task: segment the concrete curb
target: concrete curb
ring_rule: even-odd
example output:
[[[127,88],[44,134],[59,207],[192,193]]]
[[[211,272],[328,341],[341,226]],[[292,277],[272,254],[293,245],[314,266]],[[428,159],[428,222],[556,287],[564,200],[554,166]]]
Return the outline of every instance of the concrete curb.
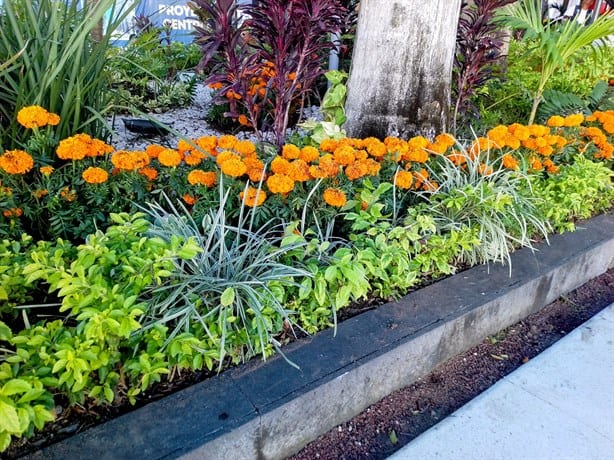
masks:
[[[86,458],[111,459],[154,459],[173,458],[196,459],[281,459],[299,450],[302,446],[396,390],[410,384],[447,359],[477,344],[486,337],[520,320],[614,266],[614,215],[607,214],[591,219],[575,232],[552,236],[550,246],[540,244],[536,253],[524,249],[512,254],[512,277],[507,268],[497,265],[476,267],[412,293],[397,302],[390,303],[341,323],[335,338],[330,330],[294,343],[285,349],[286,356],[301,367],[300,372],[291,367],[279,356],[264,362],[252,362],[229,371],[35,453],[27,458],[64,459]]]

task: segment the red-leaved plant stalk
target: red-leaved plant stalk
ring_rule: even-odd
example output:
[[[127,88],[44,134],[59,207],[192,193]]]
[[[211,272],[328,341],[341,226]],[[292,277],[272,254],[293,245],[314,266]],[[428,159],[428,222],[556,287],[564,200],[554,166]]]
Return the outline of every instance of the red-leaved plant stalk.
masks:
[[[225,115],[237,118],[237,104],[243,105],[258,137],[262,140],[262,131],[270,128],[273,132],[275,145],[280,149],[284,145],[292,104],[303,101],[306,95],[312,91],[315,81],[324,71],[323,64],[332,45],[329,34],[341,31],[345,18],[346,9],[336,0],[261,0],[255,5],[236,6],[233,0],[193,0],[192,7],[205,25],[197,29],[197,42],[203,52],[203,57],[199,65],[200,70],[211,66],[210,75],[204,83],[220,86],[219,96],[231,101],[230,112]],[[267,68],[264,79],[262,68]]]
[[[453,124],[453,131],[456,132],[458,121],[466,118],[469,113],[476,115],[477,111],[471,100],[477,90],[493,77],[494,64],[500,59],[502,43],[498,27],[493,20],[496,10],[516,0],[475,0],[470,7],[467,2],[463,2],[457,32],[456,52],[453,73],[453,83],[452,88],[454,101]]]

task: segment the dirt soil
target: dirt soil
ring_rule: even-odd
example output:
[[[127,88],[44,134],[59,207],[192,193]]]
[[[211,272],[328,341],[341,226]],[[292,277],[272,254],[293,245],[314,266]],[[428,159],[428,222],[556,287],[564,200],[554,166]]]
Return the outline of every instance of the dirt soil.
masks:
[[[334,459],[339,460],[368,459],[384,459],[488,388],[500,379],[531,359],[600,311],[614,302],[614,268],[592,280],[522,321],[488,338],[482,343],[442,364],[430,374],[411,385],[390,395],[347,422],[336,427],[308,445],[288,460]]]

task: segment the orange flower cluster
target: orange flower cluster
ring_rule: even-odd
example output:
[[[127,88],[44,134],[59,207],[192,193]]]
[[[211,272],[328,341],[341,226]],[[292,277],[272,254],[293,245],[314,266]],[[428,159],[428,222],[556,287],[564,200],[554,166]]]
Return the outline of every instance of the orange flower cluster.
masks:
[[[3,153],[0,157],[0,168],[7,173],[20,175],[25,174],[33,168],[34,164],[33,157],[26,152],[21,150],[11,150]]]
[[[109,176],[108,172],[101,168],[97,167],[90,167],[83,171],[82,177],[86,183],[93,184],[99,184],[103,183],[107,181]]]
[[[118,171],[132,171],[141,169],[150,164],[150,156],[144,151],[129,151],[121,150],[114,153],[111,158],[111,162]]]
[[[586,122],[597,122],[601,124],[603,130],[608,134],[614,134],[614,110],[610,110],[608,111],[596,111],[590,116],[586,117]]]
[[[177,150],[171,149],[164,149],[158,153],[157,159],[160,164],[164,166],[173,168],[178,166],[182,163],[183,158],[182,154]]]
[[[602,130],[596,127],[589,127],[581,130],[582,135],[587,138],[597,147],[598,151],[594,154],[594,158],[599,159],[609,160],[612,158],[614,150],[614,146],[608,142],[607,137]]]
[[[7,218],[15,217],[19,217],[23,215],[23,210],[20,208],[11,208],[3,211],[3,216]]]
[[[265,202],[266,198],[266,194],[263,190],[259,189],[249,186],[246,191],[240,192],[239,197],[241,201],[245,203],[246,206],[250,207],[254,207],[261,206]]]
[[[342,207],[346,204],[347,200],[345,193],[341,190],[336,188],[327,188],[323,193],[323,198],[325,202],[329,205],[333,207],[338,207],[338,208]]]
[[[215,172],[209,171],[205,171],[198,169],[190,171],[187,177],[188,183],[192,185],[199,185],[209,187],[211,187],[215,185],[217,181],[217,177]]]
[[[62,198],[66,200],[66,201],[71,202],[75,201],[77,196],[76,192],[68,187],[64,187],[60,192],[61,199]]]
[[[158,175],[158,171],[154,168],[150,166],[146,166],[139,169],[138,172],[140,174],[150,181],[153,181],[157,179]]]
[[[217,138],[217,149],[223,149],[221,152],[215,151],[217,165],[219,166],[223,174],[236,178],[240,178],[246,174],[252,182],[257,182],[265,178],[264,173],[264,165],[260,159],[258,159],[255,146],[251,141],[243,140],[238,140],[235,136],[226,135]]]
[[[63,160],[81,160],[87,157],[96,157],[112,153],[114,149],[99,139],[95,139],[87,134],[82,133],[66,138],[61,141],[56,149],[56,155]]]
[[[43,166],[39,168],[40,173],[45,176],[49,176],[54,170],[55,169],[51,166]]]
[[[54,126],[58,125],[60,121],[60,117],[56,114],[48,112],[47,110],[37,105],[33,105],[22,108],[18,113],[17,118],[18,123],[28,129],[45,127],[46,125]]]

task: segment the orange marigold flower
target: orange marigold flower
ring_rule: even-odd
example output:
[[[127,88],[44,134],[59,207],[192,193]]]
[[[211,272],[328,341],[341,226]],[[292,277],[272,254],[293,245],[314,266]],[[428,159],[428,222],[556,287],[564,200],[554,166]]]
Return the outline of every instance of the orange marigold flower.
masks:
[[[321,157],[318,166],[325,172],[326,176],[330,178],[334,177],[338,175],[340,171],[340,166],[336,163],[331,155],[326,155]]]
[[[547,120],[546,125],[550,127],[561,127],[565,125],[565,119],[562,117],[557,115],[553,115]]]
[[[150,161],[150,157],[144,152],[146,151],[132,151],[131,154],[133,158],[134,165],[134,169],[139,169],[149,165]]]
[[[237,118],[238,123],[243,126],[247,126],[247,127],[251,126],[251,123],[249,121],[249,120],[245,114],[240,114]]]
[[[543,169],[543,165],[541,161],[537,157],[533,157],[529,159],[531,169],[534,171],[539,171]]]
[[[548,144],[547,139],[544,137],[536,137],[535,140],[535,144],[537,148],[541,148],[547,146]]]
[[[475,140],[474,140],[468,152],[471,159],[475,159],[479,156],[481,152],[486,152],[497,146],[489,139],[484,137],[479,137]]]
[[[197,198],[192,195],[185,193],[182,197],[183,201],[190,206],[195,204],[197,200]]]
[[[223,162],[220,166],[221,171],[226,175],[233,177],[239,177],[243,175],[247,172],[247,167],[244,162],[240,159],[231,158]]]
[[[521,141],[525,141],[530,137],[531,133],[528,127],[518,123],[512,123],[508,128],[508,132]]]
[[[270,167],[271,171],[276,174],[289,174],[290,168],[290,164],[288,160],[280,156],[276,156],[272,161]]]
[[[60,192],[60,196],[67,201],[70,202],[74,201],[76,198],[76,192],[68,187],[64,187]]]
[[[295,182],[288,176],[284,174],[273,174],[266,181],[268,189],[272,192],[270,193],[286,194],[290,192],[294,189]]]
[[[578,113],[576,114],[572,114],[565,117],[564,122],[564,126],[569,127],[575,127],[579,126],[583,123],[584,119],[584,115],[582,113]]]
[[[217,143],[217,138],[214,136],[203,136],[198,138],[196,142],[198,146],[204,150],[208,153],[213,156],[217,156],[217,149],[216,151]]]
[[[484,163],[480,163],[478,166],[478,172],[482,175],[491,175],[493,172],[493,168],[489,165]]]
[[[159,152],[158,159],[159,163],[164,166],[171,167],[175,167],[179,165],[182,160],[182,156],[177,150],[171,149],[165,149]]]
[[[17,119],[18,123],[28,129],[37,128],[43,127],[49,124],[49,117],[50,113],[45,109],[37,105],[33,105],[22,108],[17,115]],[[55,121],[56,114],[55,116],[51,121]]]
[[[15,217],[20,217],[23,213],[22,209],[20,208],[11,208],[3,211],[3,216],[8,218]]]
[[[179,139],[177,146],[177,149],[182,155],[189,151],[193,150],[193,146],[187,141],[183,139]]]
[[[249,186],[246,192],[242,191],[239,195],[240,199],[244,202],[246,206],[251,207],[256,207],[262,205],[266,199],[266,193],[262,190]]]
[[[54,113],[49,112],[48,115],[48,117],[47,124],[51,126],[56,126],[60,123],[61,119],[60,116]]]
[[[296,159],[290,163],[290,166],[288,174],[294,181],[299,182],[306,182],[312,178],[309,172],[309,165],[304,161],[300,159]]]
[[[534,124],[529,126],[528,127],[530,134],[536,137],[540,137],[548,135],[550,133],[550,129],[547,127],[543,125]]]
[[[300,159],[306,162],[306,163],[310,163],[316,160],[320,157],[320,153],[318,149],[314,147],[310,146],[304,146],[300,151]]]
[[[445,145],[447,148],[451,147],[455,145],[456,141],[453,135],[447,133],[443,133],[438,135],[435,137],[435,142],[439,144]]]
[[[263,178],[264,168],[264,163],[255,156],[249,156],[243,159],[243,161],[247,168],[247,174],[250,180],[254,182],[259,182]]]
[[[394,182],[396,186],[402,189],[408,189],[411,187],[414,180],[414,175],[410,172],[401,170],[396,173],[394,178]]]
[[[504,144],[514,150],[520,148],[521,144],[521,141],[513,135],[508,133],[504,140]]]
[[[326,152],[333,153],[340,143],[337,140],[333,139],[324,139],[320,144],[320,150]]]
[[[424,182],[428,180],[429,176],[429,174],[427,170],[423,168],[422,169],[418,171],[413,173],[414,177],[414,180],[416,188],[420,187]]]
[[[540,147],[536,150],[536,151],[543,156],[551,156],[554,151],[554,150],[551,146],[547,145],[548,146]]]
[[[334,188],[327,188],[323,193],[323,198],[326,203],[331,206],[340,208],[346,204],[347,200],[345,193],[341,190]]]
[[[196,166],[200,164],[203,160],[205,158],[205,154],[199,150],[193,149],[186,152],[183,159],[186,164],[190,166]]]
[[[252,141],[246,140],[240,140],[235,143],[233,150],[239,154],[245,157],[252,156],[256,153],[256,147]]]
[[[432,143],[430,143],[426,148],[427,151],[436,154],[443,154],[448,148],[447,144],[436,142]]]
[[[49,176],[54,170],[55,169],[51,166],[43,166],[39,168],[40,173],[46,176]]]
[[[388,151],[386,144],[382,142],[378,139],[373,137],[370,137],[364,140],[364,144],[369,155],[370,155],[376,158],[383,158]]]
[[[56,150],[56,155],[63,160],[81,160],[87,156],[89,152],[92,139],[89,135],[82,133],[64,139],[60,141]]]
[[[514,170],[518,169],[518,161],[510,154],[504,154],[502,158],[502,163],[505,168],[509,169]]]
[[[216,159],[216,163],[220,166],[226,161],[231,160],[241,160],[241,157],[237,154],[229,150],[225,150],[223,151],[217,155]]]
[[[162,146],[157,144],[152,144],[147,146],[145,151],[149,157],[153,159],[157,159],[159,154],[159,153],[166,149]]]
[[[199,185],[209,187],[211,187],[216,184],[217,178],[216,173],[212,171],[205,171],[197,169],[190,172],[187,177],[188,182],[192,185]]]
[[[150,166],[146,166],[139,169],[138,172],[140,174],[146,178],[150,181],[153,181],[157,179],[158,175],[158,171],[154,168]]]
[[[232,135],[222,135],[224,136],[220,136],[217,140],[217,144],[219,148],[224,149],[233,149],[237,141],[236,137]]]
[[[446,156],[446,158],[450,160],[451,162],[457,166],[459,166],[467,162],[467,157],[464,153],[457,150],[453,150],[451,153]]]
[[[530,138],[523,141],[522,140],[522,145],[526,148],[531,150],[535,150],[538,147],[535,139],[534,138]]]
[[[353,147],[347,145],[343,145],[338,147],[333,154],[333,158],[336,163],[342,166],[346,166],[350,164],[355,161],[355,151]]]
[[[373,159],[368,159],[364,162],[367,166],[368,170],[368,174],[371,176],[377,176],[379,173],[381,169],[381,164],[377,161]]]
[[[33,168],[34,164],[33,157],[23,150],[10,150],[3,153],[5,154],[0,155],[0,168],[9,174],[25,174]]]
[[[409,148],[422,149],[426,147],[430,142],[428,139],[422,136],[415,136],[407,141]]]
[[[102,156],[106,154],[111,153],[115,150],[113,147],[98,139],[90,138],[88,143],[89,143],[88,149],[86,153],[86,157],[93,157]]]
[[[32,196],[33,196],[37,199],[43,198],[44,196],[48,195],[49,191],[46,189],[37,189],[39,190],[35,190],[32,192]]]
[[[123,170],[130,171],[136,169],[135,157],[129,151],[121,150],[114,153],[111,158],[111,162],[119,171]]]
[[[428,161],[428,154],[425,149],[419,148],[421,149],[415,148],[410,148],[407,153],[403,154],[403,159],[406,161],[421,163],[424,163]]]
[[[106,182],[108,179],[109,175],[107,171],[101,168],[97,167],[89,167],[82,172],[82,177],[86,183],[93,184],[100,184]]]
[[[606,133],[610,134],[614,134],[614,120],[610,121],[603,123],[603,129]]]
[[[369,167],[366,161],[356,161],[348,165],[347,165],[344,172],[349,180],[356,180],[365,176],[369,173]]]
[[[293,144],[287,144],[282,147],[282,157],[287,160],[293,160],[299,158],[301,153],[300,149],[295,145]]]

